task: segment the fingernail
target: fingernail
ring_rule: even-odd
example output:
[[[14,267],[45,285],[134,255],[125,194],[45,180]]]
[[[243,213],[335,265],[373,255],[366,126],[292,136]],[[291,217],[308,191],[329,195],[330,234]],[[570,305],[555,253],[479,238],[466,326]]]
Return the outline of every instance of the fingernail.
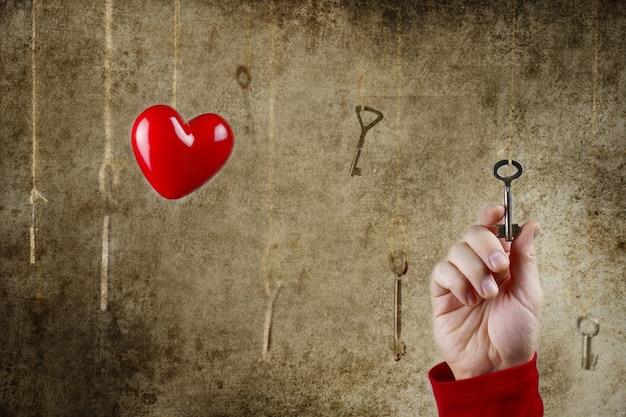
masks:
[[[536,239],[538,236],[540,231],[540,227],[537,227],[535,231],[533,236],[533,240],[537,240]]]
[[[498,293],[498,288],[493,278],[489,278],[489,279],[484,280],[481,285],[484,295],[487,298],[495,297]]]
[[[493,271],[498,271],[502,269],[506,266],[508,265],[508,258],[501,252],[494,252],[489,258],[492,268]]]

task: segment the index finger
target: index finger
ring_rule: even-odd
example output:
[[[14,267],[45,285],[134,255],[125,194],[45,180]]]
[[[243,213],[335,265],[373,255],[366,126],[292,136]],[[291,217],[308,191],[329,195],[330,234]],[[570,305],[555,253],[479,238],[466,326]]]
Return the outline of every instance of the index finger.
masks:
[[[491,228],[497,223],[503,219],[505,212],[505,208],[503,205],[494,203],[486,206],[482,209],[479,215],[479,221],[480,225],[485,226]]]

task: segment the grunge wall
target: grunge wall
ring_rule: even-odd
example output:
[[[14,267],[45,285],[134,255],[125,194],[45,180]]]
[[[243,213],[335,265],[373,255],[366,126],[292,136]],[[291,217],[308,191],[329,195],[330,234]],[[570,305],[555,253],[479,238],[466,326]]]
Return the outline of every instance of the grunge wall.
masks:
[[[350,1],[50,0],[2,1],[0,10],[0,416],[436,416],[436,409],[425,373],[441,359],[432,337],[429,295],[429,271],[475,219],[483,204],[501,200],[502,184],[491,176],[494,162],[511,156],[524,165],[524,175],[513,183],[516,222],[537,219],[543,224],[538,244],[545,301],[539,361],[542,393],[548,416],[625,416],[626,282],[624,176],[626,149],[626,5],[619,1]],[[228,163],[208,184],[181,200],[168,201],[152,190],[139,171],[130,146],[130,128],[141,110],[158,103],[173,104],[185,119],[211,111],[228,119],[235,134],[235,149]],[[399,362],[392,357],[394,276],[387,259],[394,249],[406,252],[410,266],[402,281],[402,336],[408,350]],[[601,327],[591,346],[598,359],[594,370],[580,369],[582,340],[575,323],[583,313],[597,317]],[[361,177],[348,174],[361,130],[355,108],[362,105],[380,110],[385,118],[367,132],[360,160]]]

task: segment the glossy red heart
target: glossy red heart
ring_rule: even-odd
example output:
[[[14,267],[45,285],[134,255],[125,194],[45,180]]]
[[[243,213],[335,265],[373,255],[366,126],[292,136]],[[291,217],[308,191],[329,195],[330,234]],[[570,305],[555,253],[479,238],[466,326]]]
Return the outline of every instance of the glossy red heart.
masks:
[[[201,186],[210,179],[225,165],[233,149],[233,133],[227,122],[217,114],[207,113],[196,117],[186,123],[172,107],[164,105],[155,105],[144,110],[136,119],[131,134],[132,147],[139,167],[150,184],[160,195],[168,199],[177,199],[189,194]]]

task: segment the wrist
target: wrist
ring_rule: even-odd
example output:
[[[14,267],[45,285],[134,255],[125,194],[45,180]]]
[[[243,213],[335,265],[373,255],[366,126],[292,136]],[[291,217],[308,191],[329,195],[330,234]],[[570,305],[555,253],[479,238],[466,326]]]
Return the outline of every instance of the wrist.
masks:
[[[474,378],[489,374],[499,370],[495,368],[483,369],[476,369],[478,368],[471,369],[461,368],[449,365],[455,380],[459,381],[462,380]]]
[[[522,356],[514,360],[486,362],[481,364],[474,364],[470,366],[458,364],[448,364],[456,381],[460,380],[469,379],[517,367],[530,362],[537,355],[534,351],[528,355]]]

